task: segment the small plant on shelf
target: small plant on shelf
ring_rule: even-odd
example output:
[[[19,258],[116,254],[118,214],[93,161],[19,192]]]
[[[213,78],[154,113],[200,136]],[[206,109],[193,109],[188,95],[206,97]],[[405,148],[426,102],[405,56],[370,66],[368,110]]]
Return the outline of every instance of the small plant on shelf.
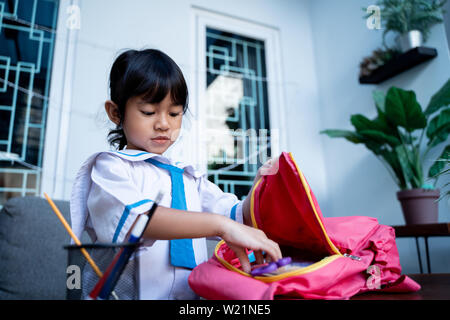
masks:
[[[374,50],[371,56],[365,57],[360,64],[360,72],[359,77],[370,76],[374,70],[385,64],[399,55],[401,53],[395,49],[386,49],[379,48]]]
[[[387,48],[385,40],[386,35],[390,32],[393,32],[399,35],[404,35],[411,31],[416,30],[421,32],[425,43],[429,37],[431,28],[435,25],[443,22],[443,14],[445,11],[443,8],[447,0],[380,0],[375,4],[380,7],[381,18],[381,22],[383,30],[383,45]],[[373,14],[367,14],[364,18],[366,19]],[[367,12],[365,8],[362,9]]]

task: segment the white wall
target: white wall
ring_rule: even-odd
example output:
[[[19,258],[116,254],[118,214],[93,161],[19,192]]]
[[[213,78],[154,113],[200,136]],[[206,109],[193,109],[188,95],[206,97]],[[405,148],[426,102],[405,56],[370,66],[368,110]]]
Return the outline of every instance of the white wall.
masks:
[[[360,85],[358,81],[359,64],[363,57],[371,55],[372,51],[381,45],[382,30],[369,30],[363,17],[364,13],[361,8],[374,3],[374,1],[340,1],[318,0],[310,2],[313,39],[320,99],[321,120],[320,129],[340,128],[354,130],[350,123],[350,114],[361,113],[372,118],[377,115],[371,96],[372,90],[377,89],[386,92],[392,85],[416,92],[419,103],[425,108],[433,94],[446,82],[450,74],[450,63],[445,31],[443,25],[435,26],[426,45],[438,49],[438,57],[378,85]],[[384,167],[370,152],[361,145],[355,145],[343,139],[333,139],[323,136],[319,138],[323,146],[329,195],[328,199],[318,199],[328,203],[328,216],[364,215],[376,217],[381,224],[394,225],[404,224],[399,202],[396,198],[397,187]],[[431,263],[433,272],[450,272],[450,243],[448,238],[431,238],[429,242],[431,254]],[[419,272],[415,244],[413,239],[398,239],[401,261],[406,273]],[[439,221],[445,222],[450,220],[449,204],[442,200],[439,205]],[[437,158],[439,149],[432,157]]]

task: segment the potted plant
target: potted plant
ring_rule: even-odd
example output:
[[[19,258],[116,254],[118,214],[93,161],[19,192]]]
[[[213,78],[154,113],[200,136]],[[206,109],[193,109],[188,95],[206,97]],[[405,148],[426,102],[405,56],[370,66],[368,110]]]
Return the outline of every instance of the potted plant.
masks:
[[[417,100],[414,92],[391,86],[386,95],[380,91],[374,91],[373,95],[377,116],[371,120],[360,114],[353,114],[350,119],[356,131],[344,130],[324,130],[320,132],[334,138],[344,138],[355,144],[363,144],[383,162],[400,189],[397,196],[402,204],[403,213],[407,224],[434,223],[438,221],[438,208],[435,199],[439,198],[439,189],[435,189],[437,179],[436,174],[443,169],[444,163],[440,161],[434,161],[425,176],[424,166],[428,163],[427,156],[432,149],[446,142],[450,131],[450,79],[433,96],[424,112]],[[450,145],[447,145],[438,159],[442,159],[448,156]]]
[[[401,51],[405,52],[417,46],[421,46],[423,42],[426,42],[429,36],[431,27],[435,25],[443,22],[443,7],[447,0],[379,0],[376,5],[380,7],[381,18],[381,22],[383,29],[383,45],[387,48],[385,38],[388,32],[393,32],[397,34],[396,42]],[[372,15],[369,14],[364,17],[367,18]]]

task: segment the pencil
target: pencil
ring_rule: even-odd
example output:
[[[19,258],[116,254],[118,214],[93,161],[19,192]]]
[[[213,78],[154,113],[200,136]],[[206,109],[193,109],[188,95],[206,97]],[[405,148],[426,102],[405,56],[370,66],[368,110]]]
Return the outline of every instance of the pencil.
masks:
[[[44,191],[44,195],[55,213],[59,219],[62,223],[64,227],[78,246],[82,245],[80,241],[73,232],[70,226],[54,203]],[[101,278],[103,275],[99,268],[98,267],[92,259],[89,254],[86,250],[85,248],[80,248],[80,250],[97,275]]]

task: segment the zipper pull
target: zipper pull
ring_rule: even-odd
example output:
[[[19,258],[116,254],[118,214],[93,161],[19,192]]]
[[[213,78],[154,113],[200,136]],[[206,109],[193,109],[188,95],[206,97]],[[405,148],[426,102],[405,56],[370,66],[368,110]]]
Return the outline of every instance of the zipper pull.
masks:
[[[357,261],[361,261],[361,257],[355,256],[356,255],[352,255],[345,253],[342,255],[345,257],[347,257]]]

